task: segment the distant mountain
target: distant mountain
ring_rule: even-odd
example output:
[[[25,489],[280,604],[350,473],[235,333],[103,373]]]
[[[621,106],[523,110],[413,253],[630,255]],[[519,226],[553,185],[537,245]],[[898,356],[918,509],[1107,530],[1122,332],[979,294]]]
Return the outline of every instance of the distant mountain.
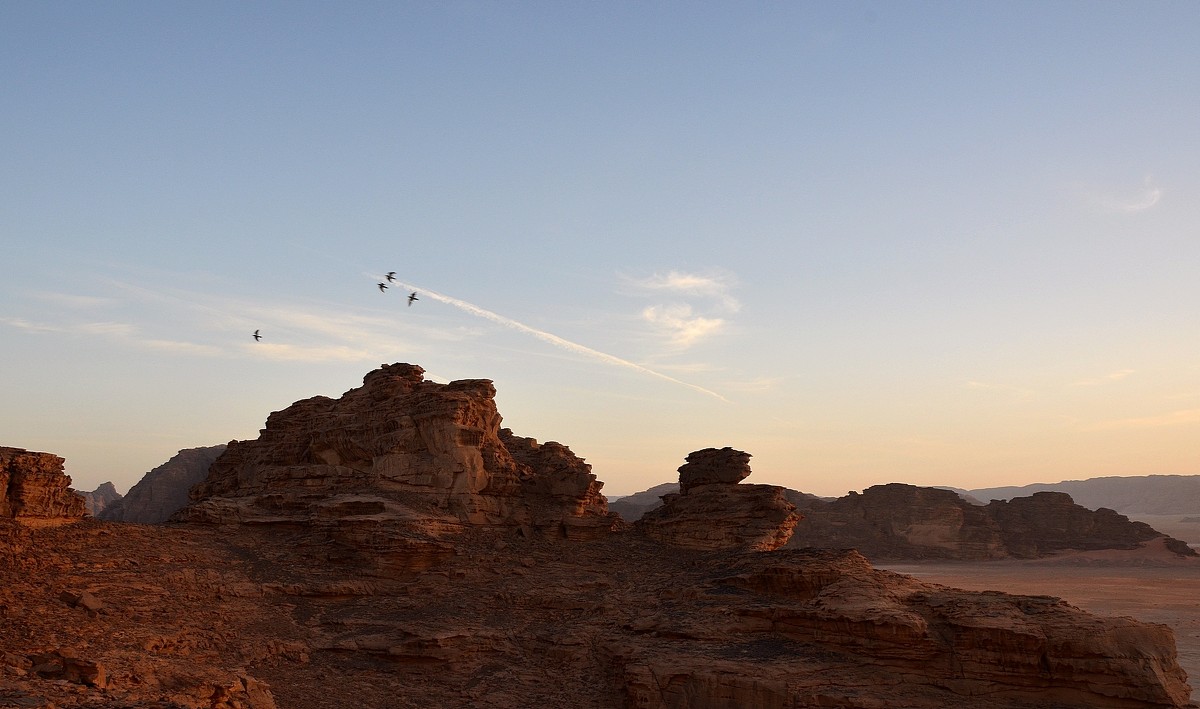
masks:
[[[226,444],[214,446],[181,450],[167,462],[146,473],[140,481],[131,488],[125,496],[100,512],[97,517],[104,520],[152,524],[164,522],[175,512],[188,504],[190,487],[205,480],[210,466],[226,450]]]
[[[662,504],[661,496],[678,492],[679,486],[677,482],[671,482],[658,485],[641,492],[619,498],[609,502],[608,509],[619,514],[625,520],[631,522],[640,519],[645,512],[658,507]]]
[[[1045,491],[1066,492],[1079,505],[1091,509],[1108,508],[1125,515],[1136,514],[1156,515],[1193,514],[1200,512],[1200,475],[1151,475],[1146,476],[1102,477],[1053,483],[1041,483],[1019,486],[958,490],[982,501],[1011,499]]]
[[[75,492],[80,496],[84,498],[86,512],[94,517],[98,517],[103,510],[120,500],[122,496],[116,489],[111,481],[101,484],[96,490],[89,492]]]

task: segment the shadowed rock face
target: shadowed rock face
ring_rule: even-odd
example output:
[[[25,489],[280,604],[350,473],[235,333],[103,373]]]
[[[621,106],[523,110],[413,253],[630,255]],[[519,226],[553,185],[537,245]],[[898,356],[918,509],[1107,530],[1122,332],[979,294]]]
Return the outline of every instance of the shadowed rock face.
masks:
[[[749,454],[726,447],[722,449],[706,449],[689,454],[684,465],[679,468],[680,493],[663,495],[663,505],[644,514],[636,524],[636,529],[649,537],[669,544],[698,549],[722,549],[773,550],[786,543],[800,517],[794,505],[787,500],[785,489],[777,485],[737,485],[750,474]]]
[[[226,448],[225,444],[214,446],[183,449],[165,463],[146,473],[141,480],[130,489],[126,495],[100,511],[97,517],[106,520],[150,524],[165,522],[177,511],[188,504],[190,489],[207,478],[210,466]]]
[[[789,543],[789,547],[854,548],[873,560],[1036,558],[1067,550],[1130,549],[1162,537],[1174,553],[1186,556],[1196,555],[1185,543],[1166,537],[1147,525],[1105,509],[1094,511],[1078,506],[1064,493],[1041,493],[1007,502],[995,501],[986,506],[972,505],[950,490],[895,483],[875,486],[830,502],[812,498],[798,502],[803,517]]]
[[[85,501],[70,488],[71,478],[63,473],[63,458],[49,453],[32,452],[13,447],[0,447],[0,518],[9,518],[28,526],[41,526],[68,523],[80,520],[85,512]]]

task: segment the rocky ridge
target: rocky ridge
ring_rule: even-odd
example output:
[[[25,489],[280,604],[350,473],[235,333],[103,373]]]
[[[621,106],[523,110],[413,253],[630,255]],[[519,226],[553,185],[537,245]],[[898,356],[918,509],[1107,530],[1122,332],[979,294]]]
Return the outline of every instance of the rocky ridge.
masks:
[[[1134,549],[1160,539],[1177,555],[1192,557],[1197,555],[1186,543],[1163,535],[1146,524],[1133,521],[1109,509],[1090,510],[1075,504],[1066,493],[1041,493],[1008,501],[994,501],[985,506],[972,505],[950,490],[895,483],[880,485],[829,502],[811,498],[797,502],[804,519],[797,526],[789,547],[855,548],[872,560],[958,559],[975,560],[1012,558],[1033,559],[1067,551],[1090,551],[1102,549]]]
[[[189,503],[188,493],[192,487],[204,481],[212,464],[227,448],[224,444],[214,446],[200,447],[181,450],[167,461],[148,472],[122,497],[94,514],[100,519],[148,524],[164,522]]]

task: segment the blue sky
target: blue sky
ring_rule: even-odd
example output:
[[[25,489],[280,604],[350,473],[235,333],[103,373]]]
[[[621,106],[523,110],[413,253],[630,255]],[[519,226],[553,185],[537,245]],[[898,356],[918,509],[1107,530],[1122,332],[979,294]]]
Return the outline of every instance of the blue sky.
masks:
[[[110,480],[123,490],[181,448],[255,437],[269,413],[312,395],[339,396],[382,362],[417,362],[435,379],[493,378],[505,423],[520,435],[563,442],[590,463],[610,494],[626,494],[672,479],[690,450],[728,445],[753,453],[754,481],[832,495],[888,481],[980,487],[1107,475],[1200,474],[1200,81],[1200,4],[1179,2],[587,3],[5,3],[0,6],[0,191],[0,366],[0,444],[62,454],[79,490]],[[382,294],[375,285],[388,270],[423,297],[408,308],[400,285]]]

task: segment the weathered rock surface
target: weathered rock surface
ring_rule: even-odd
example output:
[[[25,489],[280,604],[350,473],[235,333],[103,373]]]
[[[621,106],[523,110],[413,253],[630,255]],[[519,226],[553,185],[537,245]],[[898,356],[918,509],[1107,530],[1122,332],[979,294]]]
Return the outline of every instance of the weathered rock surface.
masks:
[[[0,447],[0,518],[9,518],[28,526],[41,526],[76,522],[84,516],[85,502],[70,488],[71,480],[63,471],[64,459],[49,453],[32,452],[12,447]]]
[[[258,440],[232,442],[211,467],[208,478],[192,490],[193,504],[177,513],[180,520],[207,523],[233,523],[301,527],[314,535],[312,546],[321,550],[327,561],[372,566],[383,575],[418,572],[438,563],[454,551],[439,539],[464,526],[493,526],[568,537],[586,537],[606,533],[622,522],[609,512],[591,467],[561,444],[516,436],[500,427],[502,419],[494,403],[495,390],[490,380],[463,380],[442,384],[424,380],[421,367],[395,363],[367,373],[362,386],[347,392],[340,398],[313,397],[270,415]]]
[[[785,488],[768,485],[737,485],[750,474],[749,454],[726,447],[722,449],[706,449],[689,454],[680,469],[680,493],[663,496],[663,506],[645,513],[635,525],[639,532],[664,543],[698,549],[741,549],[762,551],[775,549],[787,542],[800,517],[794,505],[786,499]]]
[[[225,444],[213,446],[183,449],[163,464],[146,473],[123,497],[103,509],[95,516],[106,520],[148,524],[165,522],[176,512],[188,504],[190,488],[206,480],[211,464],[227,449]]]
[[[1076,504],[1064,493],[1043,493],[1006,502],[997,500],[983,507],[968,503],[950,490],[894,483],[876,486],[829,502],[813,498],[796,501],[804,518],[797,525],[789,547],[855,548],[872,560],[1036,558],[1069,550],[1131,549],[1161,538],[1179,555],[1196,555],[1185,543],[1165,536],[1142,522],[1134,522],[1110,510],[1091,511]]]
[[[1053,598],[959,591],[873,568],[855,552],[806,550],[764,552],[704,551],[666,546],[629,532],[583,541],[463,525],[445,540],[455,552],[434,569],[403,579],[374,580],[313,560],[303,531],[247,525],[127,525],[88,520],[77,525],[26,530],[39,552],[0,569],[0,698],[19,697],[26,706],[176,708],[516,707],[783,707],[1041,709],[1188,707],[1189,689],[1177,663],[1170,629],[1125,618],[1093,617]]]
[[[85,510],[87,514],[97,518],[100,513],[121,499],[122,495],[117,490],[111,481],[102,484],[94,491],[76,493],[85,500]]]

